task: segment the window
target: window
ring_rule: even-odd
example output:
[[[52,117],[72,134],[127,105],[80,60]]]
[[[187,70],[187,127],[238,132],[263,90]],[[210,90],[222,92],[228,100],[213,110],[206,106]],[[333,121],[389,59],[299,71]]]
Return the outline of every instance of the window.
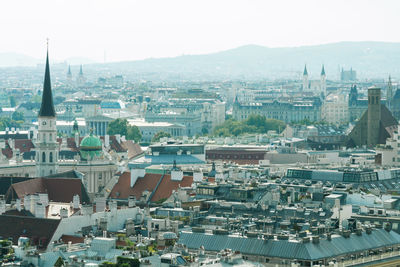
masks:
[[[42,162],[46,162],[46,157],[45,152],[42,152]]]
[[[52,163],[53,161],[53,152],[50,152],[49,157],[49,162]]]

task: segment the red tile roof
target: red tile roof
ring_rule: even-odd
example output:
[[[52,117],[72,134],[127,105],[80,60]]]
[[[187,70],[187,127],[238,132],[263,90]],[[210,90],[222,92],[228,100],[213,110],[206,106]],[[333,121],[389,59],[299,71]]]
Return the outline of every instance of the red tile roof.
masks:
[[[80,243],[84,243],[84,237],[69,235],[62,235],[61,238],[60,238],[63,243],[68,244],[70,241],[73,244]]]
[[[164,179],[162,181],[156,191],[152,197],[151,201],[157,201],[161,199],[165,199],[170,197],[173,191],[175,191],[180,187],[191,187],[191,186],[193,182],[193,177],[191,176],[183,176],[183,177],[182,181],[172,181],[170,175],[165,175]]]
[[[62,178],[35,178],[22,182],[11,185],[7,192],[6,197],[7,201],[10,201],[12,199],[18,198],[22,199],[25,195],[31,194],[42,193],[47,193],[50,201],[67,203],[72,202],[74,195],[79,195],[81,201],[84,194],[83,187],[82,183],[80,179]]]
[[[109,196],[110,198],[121,199],[127,199],[131,196],[135,196],[137,200],[140,199],[144,191],[148,190],[150,193],[156,190],[151,199],[153,202],[170,197],[173,191],[178,189],[180,187],[190,187],[193,182],[193,176],[184,176],[182,181],[172,181],[170,175],[166,174],[157,189],[156,187],[162,176],[162,174],[154,174],[148,173],[142,178],[138,178],[134,186],[135,187],[130,187],[130,172],[124,172],[120,177],[117,183],[112,190]]]
[[[151,192],[153,191],[162,175],[160,174],[147,174],[142,178],[138,178],[134,186],[135,187],[130,187],[130,172],[124,172],[119,178],[118,182],[112,189],[110,194],[110,198],[123,199],[128,199],[132,195],[136,197],[136,199],[140,199],[140,198],[145,190]]]
[[[141,147],[138,143],[135,143],[131,140],[126,140],[128,141],[121,142],[122,147],[128,151],[128,159],[131,159],[136,157],[144,153]]]

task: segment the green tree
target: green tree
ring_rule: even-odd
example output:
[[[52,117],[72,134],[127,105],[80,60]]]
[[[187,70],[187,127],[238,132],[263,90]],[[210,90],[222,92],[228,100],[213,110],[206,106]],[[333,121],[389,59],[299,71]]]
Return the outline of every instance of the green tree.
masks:
[[[140,261],[137,259],[123,257],[119,256],[118,258],[117,256],[117,266],[120,267],[126,267],[124,266],[131,267],[139,267],[140,265]]]
[[[153,137],[151,141],[152,143],[159,142],[161,138],[167,137],[167,138],[171,137],[170,133],[164,131],[160,131],[156,133]]]
[[[282,131],[283,131],[286,125],[283,121],[272,119],[268,119],[264,116],[258,115],[250,115],[247,120],[241,121],[237,121],[233,119],[226,120],[223,124],[215,128],[214,133],[215,136],[225,137],[230,136],[239,136],[246,133],[266,133],[271,130],[274,130],[280,133]]]
[[[136,126],[130,126],[127,120],[128,119],[121,119],[119,118],[115,120],[110,122],[107,129],[107,134],[112,135],[121,134],[119,135],[124,136],[129,140],[135,140],[133,141],[138,142],[141,140],[142,136],[140,131],[138,127]]]
[[[125,119],[121,119],[119,118],[115,120],[110,122],[107,129],[107,134],[112,135],[120,134],[122,137],[122,135],[126,136],[127,135],[128,125],[128,121]]]
[[[133,140],[137,143],[141,141],[142,135],[138,127],[136,126],[128,126],[126,138],[129,140]]]
[[[13,112],[12,116],[12,120],[17,121],[22,121],[22,123],[25,119],[24,118],[24,113],[22,112],[16,111],[14,112]]]
[[[11,107],[15,107],[17,104],[16,100],[14,96],[9,96],[9,100],[10,104]]]

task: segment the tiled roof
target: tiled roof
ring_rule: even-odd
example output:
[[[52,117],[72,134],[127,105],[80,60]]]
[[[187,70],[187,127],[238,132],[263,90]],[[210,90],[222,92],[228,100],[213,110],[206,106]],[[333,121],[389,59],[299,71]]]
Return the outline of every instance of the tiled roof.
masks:
[[[155,202],[156,201],[167,198],[171,196],[173,190],[176,190],[180,187],[190,187],[193,182],[193,176],[184,176],[182,181],[172,181],[171,176],[167,173],[164,178],[162,174],[152,174],[148,173],[142,178],[138,178],[134,186],[135,187],[130,187],[130,172],[124,172],[120,177],[118,183],[114,187],[111,192],[109,197],[117,199],[127,199],[132,195],[136,197],[136,199],[140,199],[143,192],[147,190],[151,193],[156,189],[152,196],[151,201]],[[157,188],[156,187],[161,178],[163,178],[162,180]]]
[[[74,195],[79,195],[81,202],[87,202],[89,199],[80,179],[66,178],[35,178],[22,182],[11,185],[7,192],[6,197],[8,202],[13,199],[18,198],[22,199],[26,195],[30,194],[43,193],[47,193],[50,201],[67,203],[72,202]]]
[[[48,245],[55,232],[58,227],[60,220],[54,219],[47,219],[31,217],[22,216],[18,216],[0,215],[0,235],[4,238],[12,238],[14,244],[17,244],[18,238],[22,236],[30,238],[30,243],[33,245],[38,245],[38,249],[45,249]]]
[[[138,143],[135,143],[131,140],[127,140],[123,142],[121,142],[122,147],[128,151],[128,159],[131,159],[136,157],[144,153],[141,147]]]
[[[163,199],[169,198],[174,190],[176,191],[179,187],[191,187],[191,186],[193,182],[193,177],[191,176],[183,176],[183,177],[182,181],[172,181],[171,179],[171,175],[165,175],[163,179],[159,185],[157,189],[153,195],[151,201],[155,202],[156,201]]]
[[[68,235],[62,235],[61,238],[62,242],[66,244],[68,244],[70,242],[73,244],[80,243],[84,243],[84,237]]]

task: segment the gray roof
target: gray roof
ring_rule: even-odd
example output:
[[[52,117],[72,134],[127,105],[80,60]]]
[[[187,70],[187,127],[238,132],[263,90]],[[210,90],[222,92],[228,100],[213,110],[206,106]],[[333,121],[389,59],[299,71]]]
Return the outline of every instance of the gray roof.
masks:
[[[240,237],[224,235],[215,235],[200,233],[181,232],[178,243],[186,245],[190,249],[197,249],[203,245],[206,251],[219,251],[226,248],[229,248],[235,251],[239,251],[244,254],[290,259],[307,260],[315,260],[327,258],[332,258],[349,253],[360,252],[373,249],[400,244],[400,235],[392,231],[388,232],[383,229],[374,229],[370,235],[363,232],[361,236],[352,233],[348,239],[338,235],[333,235],[331,241],[324,239],[320,239],[319,243],[315,244],[311,242],[307,243],[303,243],[298,241],[286,240],[266,240],[254,238]]]

